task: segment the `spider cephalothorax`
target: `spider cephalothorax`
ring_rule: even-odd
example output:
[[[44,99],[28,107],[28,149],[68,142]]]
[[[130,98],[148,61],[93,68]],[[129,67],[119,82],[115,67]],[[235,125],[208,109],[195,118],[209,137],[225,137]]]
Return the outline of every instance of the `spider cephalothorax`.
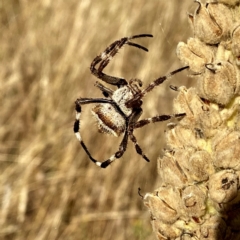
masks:
[[[121,47],[125,44],[136,47],[145,51],[148,51],[148,49],[138,44],[131,42],[132,39],[144,37],[154,37],[149,34],[141,34],[130,37],[126,37],[116,41],[110,45],[107,49],[94,59],[90,67],[91,73],[106,83],[117,86],[117,90],[113,90],[105,86],[98,82],[94,85],[101,90],[105,98],[80,98],[76,100],[76,119],[74,125],[74,131],[77,138],[90,159],[98,166],[105,168],[116,159],[122,157],[127,148],[128,138],[134,143],[136,151],[139,154],[147,161],[150,161],[143,152],[138,143],[136,138],[133,133],[134,129],[139,128],[151,123],[168,120],[173,117],[183,117],[186,113],[181,113],[173,115],[162,115],[137,121],[142,113],[142,98],[155,87],[159,85],[173,75],[183,70],[188,68],[188,66],[178,69],[165,76],[158,78],[150,84],[145,89],[141,90],[142,84],[141,80],[137,79],[131,79],[129,82],[122,78],[114,77],[103,73],[103,69],[105,68]],[[91,104],[96,104],[92,109],[92,113],[95,117],[97,121],[99,131],[105,133],[111,134],[118,137],[123,133],[123,138],[120,144],[118,151],[115,153],[108,159],[102,162],[96,160],[92,156],[82,139],[80,131],[80,124],[81,106],[85,104]],[[95,67],[99,64],[98,68]]]

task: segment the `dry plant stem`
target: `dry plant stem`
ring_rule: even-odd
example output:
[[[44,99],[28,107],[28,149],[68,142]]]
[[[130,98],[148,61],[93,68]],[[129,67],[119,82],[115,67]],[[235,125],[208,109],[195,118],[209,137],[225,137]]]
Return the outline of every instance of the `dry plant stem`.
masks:
[[[150,212],[152,226],[157,239],[226,240],[233,240],[240,239],[240,185],[239,181],[240,173],[240,84],[240,12],[239,1],[228,0],[220,1],[209,1],[205,3],[195,0],[196,9],[194,13],[189,15],[189,21],[193,29],[194,37],[190,38],[186,43],[180,42],[177,48],[177,55],[184,65],[190,65],[190,73],[197,82],[197,87],[188,89],[185,87],[173,88],[179,92],[173,104],[175,112],[185,112],[186,116],[176,124],[169,124],[166,133],[166,139],[169,149],[164,151],[164,155],[158,161],[158,171],[161,178],[161,185],[152,193],[147,193],[144,197],[144,201]]]

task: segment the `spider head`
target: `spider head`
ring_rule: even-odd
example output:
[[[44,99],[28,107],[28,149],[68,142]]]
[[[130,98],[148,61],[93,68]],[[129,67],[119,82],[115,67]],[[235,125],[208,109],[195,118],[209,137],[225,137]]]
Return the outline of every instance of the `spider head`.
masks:
[[[136,94],[132,99],[128,100],[125,104],[127,108],[140,108],[142,104],[141,96],[140,94]]]

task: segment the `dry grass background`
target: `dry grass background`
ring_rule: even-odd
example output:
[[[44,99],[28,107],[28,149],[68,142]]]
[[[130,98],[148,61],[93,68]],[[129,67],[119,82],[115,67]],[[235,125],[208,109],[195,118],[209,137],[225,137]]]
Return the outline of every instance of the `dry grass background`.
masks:
[[[0,239],[68,239],[107,240],[136,239],[153,240],[148,213],[137,193],[138,186],[145,192],[155,189],[157,181],[156,160],[160,153],[164,143],[162,139],[165,124],[161,123],[137,130],[136,135],[142,148],[152,161],[148,163],[136,154],[133,146],[130,142],[125,156],[106,169],[100,169],[91,163],[75,138],[72,127],[75,116],[74,102],[77,97],[101,96],[100,92],[93,86],[96,78],[90,74],[89,67],[92,59],[114,41],[122,37],[143,33],[150,33],[154,35],[154,39],[139,39],[135,41],[149,48],[149,53],[127,46],[117,56],[105,70],[110,74],[127,78],[137,77],[143,80],[145,85],[160,76],[181,66],[175,55],[175,49],[178,41],[187,39],[191,32],[185,14],[193,3],[189,0],[175,0],[167,1],[153,0],[149,1],[141,0],[103,0],[99,1],[81,0],[56,1],[44,0],[40,1],[20,0],[0,0],[0,7],[0,97],[1,101],[0,120]],[[83,110],[83,137],[93,154],[98,160],[103,160],[117,150],[120,139],[109,136],[103,136],[97,133],[96,126],[89,113],[90,108],[86,106]],[[159,114],[172,113],[171,100],[175,93],[168,89],[169,81],[150,94],[145,99],[143,118]],[[171,84],[180,85],[185,84],[186,72],[171,79]]]

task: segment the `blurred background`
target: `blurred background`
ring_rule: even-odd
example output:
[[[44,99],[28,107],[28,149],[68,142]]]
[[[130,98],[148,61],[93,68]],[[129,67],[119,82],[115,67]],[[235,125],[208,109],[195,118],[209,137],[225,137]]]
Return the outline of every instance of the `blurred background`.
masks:
[[[153,0],[103,0],[99,1],[81,0],[56,1],[46,0],[37,1],[23,0],[0,0],[0,99],[1,103],[0,114],[0,239],[8,240],[13,239],[64,239],[73,240],[78,239],[97,240],[154,239],[150,223],[150,217],[137,191],[140,186],[143,193],[152,191],[159,185],[157,173],[157,160],[164,146],[164,131],[166,123],[153,124],[134,131],[139,143],[151,162],[147,163],[135,151],[134,145],[130,141],[125,155],[106,169],[101,169],[93,164],[88,158],[75,137],[72,128],[75,118],[74,101],[79,97],[102,97],[101,92],[93,85],[97,79],[90,73],[89,67],[92,60],[114,41],[123,37],[146,33],[153,34],[154,38],[137,39],[133,42],[141,44],[149,49],[148,53],[129,46],[124,47],[110,63],[105,72],[125,79],[140,78],[146,86],[155,79],[182,66],[175,54],[176,45],[180,41],[186,41],[191,34],[186,13],[193,12],[195,6],[191,0],[173,0],[169,1]],[[82,133],[83,139],[94,157],[102,162],[117,150],[121,139],[97,132],[97,125],[90,112],[92,105],[83,107],[82,122]],[[170,84],[181,86],[192,82],[187,78],[187,72],[182,72],[156,88],[144,98],[142,118],[172,113],[172,100],[177,94],[168,88]]]

